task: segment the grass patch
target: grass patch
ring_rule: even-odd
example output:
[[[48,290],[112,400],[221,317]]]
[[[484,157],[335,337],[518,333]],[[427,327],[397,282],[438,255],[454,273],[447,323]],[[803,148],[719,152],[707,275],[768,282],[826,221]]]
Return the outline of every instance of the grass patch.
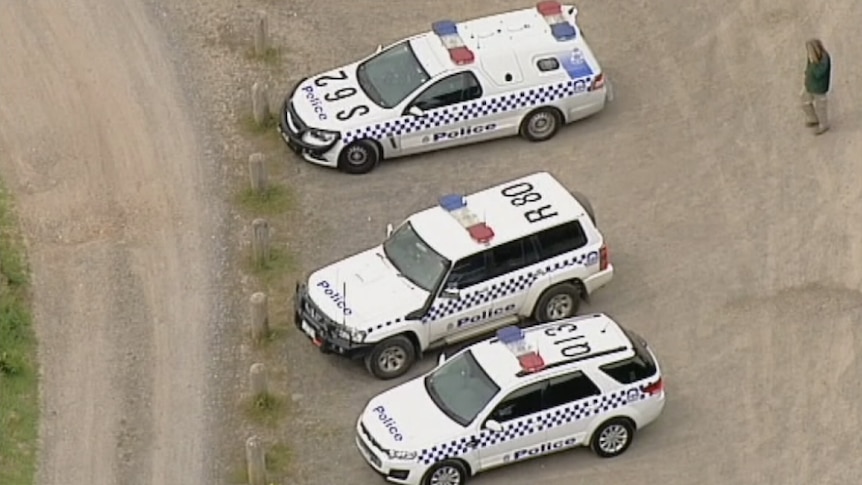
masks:
[[[248,187],[240,193],[237,199],[240,206],[253,215],[258,216],[267,216],[283,214],[292,209],[294,204],[293,194],[286,188],[280,185],[271,185],[266,190],[258,192]]]
[[[269,260],[261,264],[257,263],[250,258],[250,263],[253,274],[257,277],[268,287],[282,278],[294,271],[296,264],[295,258],[290,252],[285,249],[273,246],[270,250],[270,256]]]
[[[267,116],[263,123],[258,124],[250,113],[240,118],[240,125],[243,131],[250,134],[258,135],[267,134],[276,135],[276,120],[271,116]],[[274,138],[278,139],[275,135]]]
[[[293,460],[293,454],[291,449],[286,445],[278,443],[273,443],[265,452],[266,461],[268,472],[279,475],[287,475],[290,471]]]
[[[248,59],[260,61],[271,66],[277,66],[281,64],[282,58],[280,47],[269,47],[261,54],[257,54],[253,48],[246,51],[246,56]]]
[[[36,340],[31,321],[28,271],[22,243],[14,215],[11,200],[4,188],[0,185],[0,483],[7,485],[29,485],[33,483],[36,463],[39,410],[38,401],[38,375],[36,357]]]
[[[249,418],[256,423],[268,426],[275,426],[285,415],[288,409],[284,400],[278,396],[268,393],[249,400],[246,406],[246,413]]]

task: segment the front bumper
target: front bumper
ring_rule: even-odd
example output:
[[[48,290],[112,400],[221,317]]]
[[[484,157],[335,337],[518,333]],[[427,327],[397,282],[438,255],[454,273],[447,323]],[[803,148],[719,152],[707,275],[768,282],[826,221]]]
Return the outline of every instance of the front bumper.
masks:
[[[285,99],[282,105],[278,122],[276,127],[280,135],[290,149],[299,155],[305,160],[316,164],[331,167],[337,167],[337,160],[342,142],[338,141],[329,147],[322,147],[304,142],[301,137],[309,128],[299,117],[291,107],[292,94]]]
[[[317,306],[308,295],[307,286],[303,283],[297,283],[294,298],[294,322],[296,327],[308,337],[310,341],[324,353],[335,353],[350,358],[360,358],[366,355],[370,350],[371,344],[362,343],[346,339],[338,335],[338,324],[330,320]]]
[[[419,485],[427,468],[414,459],[410,461],[390,459],[388,454],[371,436],[363,426],[360,418],[357,422],[355,442],[359,452],[372,469],[389,482],[404,485]]]

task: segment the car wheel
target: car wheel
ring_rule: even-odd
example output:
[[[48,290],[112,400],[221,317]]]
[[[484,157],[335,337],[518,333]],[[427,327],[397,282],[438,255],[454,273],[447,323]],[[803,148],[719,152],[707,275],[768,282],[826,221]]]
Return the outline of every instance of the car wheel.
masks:
[[[597,428],[592,438],[591,447],[598,456],[604,458],[608,458],[617,456],[625,452],[632,442],[634,433],[634,427],[629,420],[621,418],[614,418],[604,423]]]
[[[548,322],[555,321],[575,316],[579,308],[581,297],[581,293],[575,285],[567,283],[563,283],[550,288],[543,293],[536,305],[534,318],[539,322]]]
[[[560,127],[562,120],[560,113],[556,109],[550,108],[540,108],[527,115],[522,122],[520,132],[523,137],[532,142],[538,142],[545,141],[551,138],[556,134]]]
[[[376,377],[382,380],[389,380],[403,375],[414,363],[416,356],[416,350],[412,342],[407,338],[403,336],[396,336],[378,343],[366,357],[365,362],[368,371]]]
[[[592,222],[595,227],[597,225],[594,211],[590,201],[585,195],[581,193],[576,191],[572,191],[573,196],[584,208]]]
[[[379,152],[376,146],[372,142],[363,140],[351,143],[342,149],[339,155],[338,168],[346,173],[355,174],[366,174],[375,168],[379,161]]]
[[[464,485],[467,480],[467,472],[466,468],[461,462],[453,460],[447,460],[435,464],[430,467],[423,478],[422,485]]]

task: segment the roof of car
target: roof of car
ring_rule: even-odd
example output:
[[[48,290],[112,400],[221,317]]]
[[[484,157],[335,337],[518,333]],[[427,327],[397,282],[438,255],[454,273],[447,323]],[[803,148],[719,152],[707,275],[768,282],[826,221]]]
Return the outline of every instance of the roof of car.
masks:
[[[465,226],[449,211],[443,208],[440,204],[412,215],[408,219],[416,232],[427,244],[453,262],[489,247],[494,247],[527,235],[536,233],[569,221],[584,217],[586,213],[583,207],[568,190],[551,173],[539,172],[486,189],[464,197],[467,210],[493,230],[494,236],[486,245],[473,239]],[[502,193],[507,190],[510,194],[518,194],[522,196],[528,192],[541,194],[541,200],[519,206],[512,203],[516,196],[508,197]],[[539,217],[555,213],[553,217]]]
[[[531,374],[524,372],[515,354],[498,337],[490,338],[469,347],[477,361],[494,381],[503,389],[509,388],[526,375],[538,375],[549,374],[566,366],[601,365],[634,356],[632,342],[620,326],[606,314],[598,313],[534,326],[523,330],[524,339],[541,357],[545,365],[544,369]]]

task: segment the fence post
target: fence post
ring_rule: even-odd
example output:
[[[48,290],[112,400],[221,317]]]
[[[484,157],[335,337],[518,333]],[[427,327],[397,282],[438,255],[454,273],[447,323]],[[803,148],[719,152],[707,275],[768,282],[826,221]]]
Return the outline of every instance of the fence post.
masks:
[[[261,292],[256,292],[250,296],[251,316],[251,331],[252,337],[255,342],[259,342],[266,338],[269,334],[268,307],[268,299],[266,294]]]
[[[251,187],[254,192],[259,193],[265,192],[268,187],[268,176],[265,157],[262,153],[254,153],[249,156],[249,172]]]
[[[265,485],[266,479],[265,456],[263,446],[260,440],[257,436],[252,436],[246,440],[246,455],[247,463],[248,485]]]
[[[257,56],[263,56],[266,54],[268,46],[268,21],[266,12],[260,11],[257,16],[254,39],[254,51]]]
[[[268,105],[268,98],[269,98],[266,85],[259,82],[255,82],[252,87],[252,113],[254,121],[258,126],[263,126],[268,119],[270,112]]]
[[[264,364],[260,363],[255,363],[250,367],[249,376],[250,388],[252,396],[252,399],[257,400],[268,395],[268,387],[266,371]]]
[[[268,221],[259,217],[252,222],[253,236],[252,246],[254,262],[258,267],[266,266],[270,258],[270,230]]]

